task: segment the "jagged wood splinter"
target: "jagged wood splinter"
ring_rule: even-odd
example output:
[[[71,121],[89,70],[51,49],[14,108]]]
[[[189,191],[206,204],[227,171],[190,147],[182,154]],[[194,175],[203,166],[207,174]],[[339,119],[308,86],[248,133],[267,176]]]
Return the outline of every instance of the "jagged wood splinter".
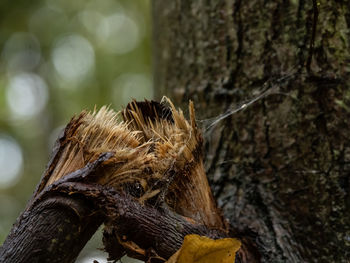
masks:
[[[133,101],[119,114],[105,107],[91,113],[83,112],[72,119],[57,142],[52,157],[36,190],[24,213],[20,217],[0,251],[6,260],[12,257],[8,249],[26,234],[23,228],[23,222],[29,222],[43,211],[59,210],[63,209],[69,211],[63,215],[68,225],[72,213],[77,219],[76,225],[85,227],[75,229],[76,233],[64,234],[58,238],[36,233],[41,240],[50,239],[54,244],[46,242],[40,250],[54,252],[61,242],[67,242],[68,236],[86,237],[79,241],[82,247],[101,222],[105,223],[104,240],[105,248],[113,260],[119,259],[126,251],[131,256],[145,260],[155,258],[163,262],[178,250],[185,235],[195,233],[212,237],[224,237],[228,235],[228,229],[214,200],[203,168],[202,145],[202,137],[196,126],[193,103],[189,104],[190,121],[186,120],[181,110],[177,111],[169,99],[164,99],[163,103],[151,101],[139,102]],[[66,209],[66,202],[60,202],[61,197],[85,203],[81,205],[91,210],[90,215],[85,208],[80,210],[80,202]],[[65,262],[73,262],[79,250],[65,258]],[[167,238],[163,233],[168,233],[173,239]],[[28,252],[27,258],[35,255]],[[61,262],[54,259],[50,262]],[[39,206],[41,211],[35,212]],[[10,262],[24,262],[19,260]],[[47,201],[51,206],[46,206]]]

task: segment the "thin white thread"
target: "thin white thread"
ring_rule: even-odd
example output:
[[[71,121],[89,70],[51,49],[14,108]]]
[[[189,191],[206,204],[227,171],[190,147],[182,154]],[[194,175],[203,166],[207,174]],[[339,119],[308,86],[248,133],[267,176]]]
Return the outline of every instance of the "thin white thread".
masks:
[[[232,108],[225,113],[215,118],[216,120],[214,121],[204,130],[205,132],[209,130],[223,120],[229,117],[234,114],[247,108],[259,100],[265,97],[271,93],[269,89],[258,96],[254,98],[248,102],[244,103],[240,106],[238,108],[232,109]]]
[[[211,118],[203,120],[197,120],[198,123],[203,123],[213,121],[205,128],[203,128],[203,132],[205,133],[212,129],[214,127],[223,120],[241,111],[246,109],[251,106],[256,102],[270,95],[279,95],[290,96],[290,94],[286,93],[279,92],[279,84],[283,81],[287,80],[295,76],[295,73],[290,73],[276,80],[274,85],[273,83],[270,88],[267,89],[257,96],[246,102],[237,107],[231,106],[230,107],[226,112],[218,116]],[[266,88],[268,82],[265,82],[262,86]],[[291,95],[291,98],[296,99],[292,97]]]

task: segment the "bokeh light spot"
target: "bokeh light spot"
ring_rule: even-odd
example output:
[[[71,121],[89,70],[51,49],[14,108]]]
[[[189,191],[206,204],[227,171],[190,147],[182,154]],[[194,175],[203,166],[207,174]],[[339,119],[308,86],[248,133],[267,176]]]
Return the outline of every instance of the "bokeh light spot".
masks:
[[[7,64],[7,70],[12,71],[17,71],[19,70],[26,71],[34,69],[40,62],[41,54],[39,41],[37,39],[33,34],[22,32],[18,32],[13,34],[6,42],[3,49],[2,55]]]
[[[35,74],[29,73],[20,73],[10,78],[9,83],[7,88],[6,97],[9,107],[15,118],[20,118],[25,119],[30,118],[36,115],[41,112],[47,103],[48,97],[48,93],[47,86],[43,79],[39,76]]]
[[[139,44],[140,38],[140,34],[138,26],[135,21],[125,14],[123,13],[116,13],[103,19],[102,19],[97,29],[97,33],[96,34],[98,39],[105,49],[106,48],[109,52],[117,54],[121,54],[129,52],[135,48]]]
[[[29,30],[37,35],[40,41],[45,48],[60,34],[66,30],[69,23],[69,19],[62,9],[58,7],[49,7],[44,4],[40,8],[35,10],[31,15],[28,22]]]
[[[86,77],[94,69],[95,63],[95,56],[93,47],[87,39],[77,34],[65,36],[58,40],[55,45],[52,54],[52,58],[54,66],[57,72],[60,76],[68,81],[76,82],[80,81]]]
[[[98,31],[99,23],[100,25],[101,21],[106,17],[99,12],[92,10],[83,10],[85,11],[81,11],[78,15],[79,20],[81,23],[90,34],[95,35]]]
[[[92,255],[91,257],[89,256],[86,257],[80,260],[79,259],[77,263],[90,263],[94,261],[95,260],[100,263],[107,263],[107,261],[105,257],[100,256],[96,256]]]
[[[134,99],[138,100],[142,100],[146,98],[153,98],[153,93],[152,82],[150,78],[145,74],[132,74],[124,74],[118,77],[113,83],[113,96],[115,100],[115,104],[118,105],[123,104],[127,104],[130,100]],[[122,101],[119,101],[121,97]]]
[[[0,188],[5,188],[11,186],[16,183],[21,173],[23,164],[22,150],[15,140],[8,136],[0,134]]]
[[[104,255],[99,255],[99,253],[91,253],[91,254],[86,256],[81,259],[79,259],[78,258],[77,263],[91,263],[95,260],[99,262],[100,263],[105,263],[110,262],[106,260],[106,256]],[[124,256],[118,261],[116,262],[125,263],[143,263],[143,261],[142,261]]]

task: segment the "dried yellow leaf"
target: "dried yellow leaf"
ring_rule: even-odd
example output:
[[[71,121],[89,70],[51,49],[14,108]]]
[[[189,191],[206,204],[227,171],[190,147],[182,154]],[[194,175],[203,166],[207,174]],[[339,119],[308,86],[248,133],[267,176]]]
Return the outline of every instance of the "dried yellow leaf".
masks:
[[[181,247],[166,263],[235,263],[235,258],[236,252],[240,249],[241,243],[239,240],[232,238],[226,238],[214,240],[207,237],[192,234],[186,236],[183,243]]]

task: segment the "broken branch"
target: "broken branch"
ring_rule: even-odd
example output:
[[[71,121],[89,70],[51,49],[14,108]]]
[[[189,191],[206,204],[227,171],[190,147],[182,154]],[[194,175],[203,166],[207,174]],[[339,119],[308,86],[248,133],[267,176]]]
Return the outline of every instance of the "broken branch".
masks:
[[[51,262],[73,262],[80,250],[103,221],[105,225],[104,243],[111,259],[117,260],[125,253],[136,258],[147,260],[154,256],[164,262],[180,248],[185,235],[196,234],[214,239],[228,237],[228,228],[213,198],[204,170],[202,152],[202,137],[196,126],[193,103],[189,105],[190,121],[186,120],[181,110],[176,110],[172,103],[166,99],[169,106],[152,101],[130,103],[122,113],[123,121],[118,120],[119,114],[104,107],[100,111],[91,113],[84,112],[72,119],[57,142],[53,156],[33,197],[11,232],[0,251],[4,258],[2,262],[45,262],[42,258],[50,258]],[[48,253],[63,253],[63,257],[47,256]],[[72,250],[71,237],[77,240]],[[11,261],[15,256],[17,261]],[[14,245],[17,249],[11,249]]]

